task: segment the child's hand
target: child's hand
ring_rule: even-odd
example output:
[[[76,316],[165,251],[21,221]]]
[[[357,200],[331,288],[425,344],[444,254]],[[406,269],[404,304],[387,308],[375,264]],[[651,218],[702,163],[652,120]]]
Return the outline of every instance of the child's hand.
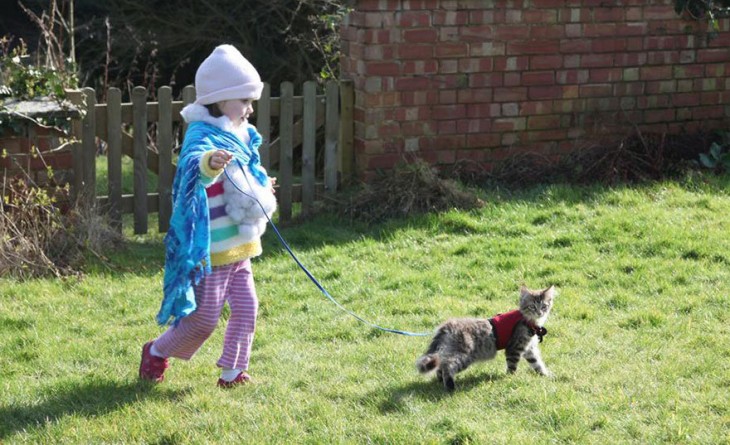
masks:
[[[277,179],[276,177],[269,177],[270,183],[270,187],[272,194],[275,194],[276,192],[275,187]]]
[[[233,158],[232,154],[224,150],[218,150],[212,154],[209,160],[209,164],[210,168],[214,170],[218,170],[223,168],[228,165],[228,164]]]

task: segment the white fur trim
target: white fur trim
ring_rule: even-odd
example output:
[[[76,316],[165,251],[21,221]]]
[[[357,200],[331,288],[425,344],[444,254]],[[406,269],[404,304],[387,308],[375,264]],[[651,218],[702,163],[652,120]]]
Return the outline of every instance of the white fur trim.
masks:
[[[272,217],[277,207],[276,199],[268,184],[263,187],[258,183],[250,172],[249,167],[245,165],[246,175],[236,166],[227,166],[228,177],[224,178],[223,186],[224,190],[223,196],[226,212],[238,225],[239,233],[247,242],[261,237],[265,231],[268,220],[265,216]],[[242,193],[238,188],[242,189],[246,194]],[[253,198],[258,199],[258,203]]]
[[[248,144],[250,140],[248,132],[248,128],[253,126],[247,122],[242,125],[235,127],[229,118],[225,116],[215,117],[211,116],[208,110],[205,106],[194,103],[191,103],[183,108],[180,113],[184,120],[188,123],[200,121],[210,124],[222,130],[234,133],[246,144]]]

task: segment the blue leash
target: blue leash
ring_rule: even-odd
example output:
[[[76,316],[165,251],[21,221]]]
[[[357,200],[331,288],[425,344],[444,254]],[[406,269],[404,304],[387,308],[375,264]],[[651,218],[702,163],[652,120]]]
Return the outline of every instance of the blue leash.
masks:
[[[225,167],[224,172],[229,181],[239,192],[252,199],[259,205],[278,238],[281,243],[298,266],[324,295],[339,308],[361,322],[371,327],[382,331],[407,336],[429,336],[433,334],[432,332],[414,332],[382,327],[366,320],[346,308],[332,297],[329,293],[301,262],[294,253],[279,231],[277,227],[267,214],[263,206],[258,199],[242,190],[230,177]],[[246,172],[240,160],[235,159],[241,169],[246,180],[252,190]]]

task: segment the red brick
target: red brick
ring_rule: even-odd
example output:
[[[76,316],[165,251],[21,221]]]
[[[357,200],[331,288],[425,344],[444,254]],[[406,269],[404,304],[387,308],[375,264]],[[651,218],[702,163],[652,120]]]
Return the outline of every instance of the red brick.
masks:
[[[617,32],[615,24],[602,23],[598,24],[592,23],[586,23],[583,27],[583,34],[584,38],[595,37],[604,37],[615,36]]]
[[[675,66],[673,70],[673,77],[676,79],[693,78],[697,78],[704,77],[705,73],[705,67],[701,65],[683,65],[681,66]]]
[[[501,144],[501,135],[498,133],[485,133],[481,134],[468,134],[466,137],[466,146],[471,148],[492,147],[499,147]]]
[[[524,102],[521,104],[520,115],[525,116],[530,116],[537,115],[548,114],[553,112],[553,101],[549,100],[544,101],[540,101]]]
[[[555,84],[555,75],[553,71],[531,71],[522,73],[522,84],[526,86],[539,85],[551,85]]]
[[[400,74],[400,65],[394,62],[367,62],[365,65],[365,74],[372,76],[396,76]]]
[[[436,46],[434,51],[437,58],[450,57],[455,57],[466,56],[468,53],[468,47],[466,43],[454,42],[456,43],[442,43]]]
[[[443,104],[453,104],[457,103],[457,90],[438,90],[438,102],[436,103]]]
[[[561,84],[580,84],[588,82],[590,70],[579,70],[575,69],[573,70],[561,70],[556,73],[556,83]]]
[[[528,95],[529,99],[533,100],[552,99],[558,99],[563,97],[563,88],[559,86],[534,86],[528,88]]]
[[[394,8],[397,9],[401,8],[408,10],[432,10],[436,9],[440,7],[441,0],[404,0],[402,6]]]
[[[623,69],[619,68],[594,68],[589,71],[590,75],[589,79],[591,83],[618,82],[622,80],[623,76]]]
[[[679,94],[675,94],[671,96],[672,105],[678,107],[687,107],[700,105],[700,96],[694,93],[681,93]]]
[[[728,58],[728,48],[722,48],[718,49],[697,49],[697,63],[709,63],[726,62]]]
[[[526,127],[526,118],[521,117],[519,118],[501,118],[493,120],[493,130],[498,132],[511,131],[523,131]]]
[[[584,39],[571,39],[560,42],[560,53],[566,54],[589,53],[591,50],[591,44],[590,40]]]
[[[401,59],[429,59],[433,58],[434,54],[434,45],[412,44],[404,44],[398,46],[396,51],[397,53],[397,57]]]
[[[722,98],[722,93],[718,91],[713,92],[704,92],[700,94],[700,100],[702,105],[710,105],[721,104],[723,103]]]
[[[427,27],[432,25],[431,20],[432,15],[430,12],[420,11],[404,11],[396,13],[396,22],[399,27],[409,28],[410,27]]]
[[[396,79],[395,84],[397,90],[402,91],[422,91],[430,89],[431,83],[428,78],[422,77],[411,77],[409,78],[400,78]]]
[[[398,8],[401,0],[358,0],[357,5],[357,9],[360,11],[390,11],[394,10]]]
[[[531,56],[529,60],[529,65],[530,69],[535,70],[557,69],[563,67],[563,57],[560,55],[538,55],[534,56]]]
[[[436,120],[457,119],[466,117],[466,109],[465,105],[455,104],[457,105],[440,105],[432,107],[432,118]]]
[[[640,79],[644,81],[653,80],[672,79],[672,66],[653,66],[651,67],[640,67]]]
[[[366,14],[364,18],[366,28],[391,28],[394,24],[394,17],[393,13],[389,12],[372,12]]]
[[[500,39],[502,38],[492,33],[499,32],[499,27],[495,32],[491,26],[467,26],[459,28],[458,34],[461,41],[468,42],[477,42],[490,41],[495,38]]]
[[[503,86],[510,87],[516,87],[522,85],[522,74],[519,72],[508,72],[504,74],[503,82]]]
[[[647,55],[644,53],[624,53],[622,54],[616,54],[615,59],[614,66],[621,67],[633,67],[640,66],[646,64],[647,60]]]
[[[598,22],[623,22],[625,19],[626,10],[625,12],[625,6],[621,5],[623,6],[612,7],[596,8],[594,11],[594,20]]]
[[[403,74],[410,75],[415,74],[419,74],[423,75],[428,74],[434,74],[438,73],[438,62],[434,60],[409,60],[403,62],[402,69]]]
[[[467,117],[472,118],[486,118],[501,117],[500,106],[501,105],[492,103],[493,104],[467,104]]]
[[[482,24],[491,23],[502,22],[501,17],[498,17],[500,11],[495,11],[491,9],[485,10],[479,10],[469,11],[469,19],[468,23],[477,25]]]
[[[514,40],[524,40],[530,38],[530,31],[529,27],[521,25],[513,25],[511,26],[501,26],[495,27],[493,37],[494,35],[494,39],[507,41]]]
[[[466,25],[469,21],[469,14],[465,11],[451,11],[437,10],[433,12],[433,24],[437,26],[443,25],[448,26],[457,26]]]
[[[543,116],[531,116],[527,118],[527,129],[530,130],[549,129],[560,128],[560,115],[545,115]]]
[[[627,44],[627,40],[625,39],[605,38],[607,39],[596,39],[591,42],[591,48],[592,52],[602,53],[605,52],[622,52],[626,50]]]
[[[638,98],[638,108],[644,109],[667,108],[671,106],[670,97],[669,95],[661,95],[653,93],[648,92],[647,95]]]
[[[606,53],[607,54],[586,54],[581,57],[581,67],[585,68],[598,67],[609,67],[614,66],[614,55]]]
[[[548,41],[529,40],[525,41],[515,41],[507,43],[507,54],[512,55],[547,54],[556,53],[560,51],[560,45],[558,41]]]
[[[719,105],[717,106],[706,106],[693,108],[692,117],[697,120],[712,119],[726,119],[725,111],[723,106]]]
[[[531,0],[531,6],[536,9],[547,8],[559,8],[565,6],[565,0]]]
[[[546,25],[542,26],[535,26],[531,27],[529,37],[532,39],[560,39],[564,38],[567,34],[566,27],[562,25]]]
[[[649,20],[666,21],[678,21],[677,16],[672,6],[669,5],[665,6],[644,6],[644,17]]]
[[[530,58],[527,56],[512,56],[510,57],[498,57],[494,58],[494,71],[521,71],[529,69],[529,64]]]
[[[438,31],[435,29],[407,29],[402,32],[403,41],[410,43],[432,43],[438,41]]]
[[[679,57],[680,53],[676,51],[654,51],[652,52],[647,52],[647,63],[650,65],[670,65],[679,63]]]
[[[522,87],[520,88],[494,88],[494,102],[517,102],[527,100],[528,96],[527,92],[527,88]]]
[[[460,90],[458,93],[458,103],[478,103],[491,102],[493,95],[493,90],[490,88],[471,88],[464,90]]]
[[[709,64],[705,66],[705,75],[708,77],[724,77],[728,74],[730,74],[730,63],[724,64],[723,62],[718,64]]]
[[[580,86],[579,93],[580,97],[607,97],[612,96],[612,92],[613,88],[611,84],[589,84]]]
[[[469,75],[469,87],[498,87],[503,85],[503,75],[500,71],[496,73],[474,73]]]
[[[543,23],[548,24],[557,23],[557,10],[551,9],[524,9],[522,15],[522,19],[523,23],[532,24],[538,24]]]

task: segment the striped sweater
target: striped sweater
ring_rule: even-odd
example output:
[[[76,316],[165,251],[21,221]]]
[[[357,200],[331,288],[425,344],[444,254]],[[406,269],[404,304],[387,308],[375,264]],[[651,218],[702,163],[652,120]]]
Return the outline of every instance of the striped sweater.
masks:
[[[215,170],[211,168],[209,162],[214,150],[210,150],[204,153],[200,160],[200,180],[205,187],[208,201],[210,224],[210,257],[212,266],[222,266],[258,256],[263,252],[259,236],[252,240],[241,234],[239,227],[240,223],[231,218],[226,211],[226,201],[224,195],[224,184],[226,177],[223,173],[223,169]],[[186,122],[201,121],[211,124],[225,131],[232,132],[247,145],[251,144],[248,129],[242,127],[235,130],[227,116],[212,117],[205,107],[195,104],[190,104],[183,109],[181,113]],[[266,223],[265,218],[262,223]]]
[[[219,266],[229,264],[260,255],[263,249],[259,238],[249,241],[239,233],[238,224],[227,214],[223,197],[224,189],[223,184],[225,177],[221,170],[217,172],[211,170],[208,166],[208,160],[213,152],[209,152],[201,158],[201,179],[206,186],[206,192],[208,199],[210,222],[210,244],[211,266]]]

